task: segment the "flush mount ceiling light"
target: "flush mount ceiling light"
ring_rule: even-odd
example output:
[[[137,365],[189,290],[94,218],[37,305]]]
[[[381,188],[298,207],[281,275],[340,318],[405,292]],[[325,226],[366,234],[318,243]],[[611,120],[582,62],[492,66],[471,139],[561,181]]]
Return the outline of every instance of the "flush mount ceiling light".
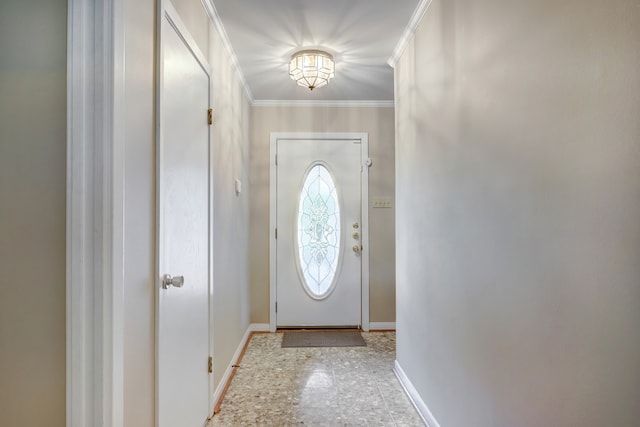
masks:
[[[299,86],[307,87],[311,90],[326,85],[335,74],[335,64],[332,55],[326,52],[318,50],[303,50],[292,55],[291,61],[289,67],[289,75]]]

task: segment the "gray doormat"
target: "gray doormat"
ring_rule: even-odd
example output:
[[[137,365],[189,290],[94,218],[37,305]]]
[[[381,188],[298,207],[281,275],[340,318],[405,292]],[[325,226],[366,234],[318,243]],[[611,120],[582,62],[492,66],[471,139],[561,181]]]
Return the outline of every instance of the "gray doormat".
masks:
[[[283,333],[282,348],[307,347],[341,347],[366,346],[366,343],[359,331],[288,331]]]

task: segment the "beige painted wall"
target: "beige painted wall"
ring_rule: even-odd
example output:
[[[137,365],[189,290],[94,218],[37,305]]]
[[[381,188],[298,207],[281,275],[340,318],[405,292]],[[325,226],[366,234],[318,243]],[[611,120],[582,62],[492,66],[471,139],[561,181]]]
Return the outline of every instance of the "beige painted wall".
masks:
[[[251,270],[251,323],[269,323],[269,168],[270,132],[367,132],[369,136],[369,151],[374,165],[370,168],[369,197],[394,197],[394,108],[346,107],[259,107],[255,105],[252,109],[251,140],[251,183],[252,195],[250,204],[251,216],[250,234],[252,241],[250,248]],[[395,252],[394,209],[369,209],[370,229],[370,318],[371,322],[395,322]]]
[[[0,425],[46,425],[65,426],[65,279],[66,109],[66,0],[0,2],[0,201],[0,270],[3,276],[0,301]]]
[[[66,87],[66,1],[0,2],[0,57],[0,194],[5,203],[0,204],[0,266],[6,277],[17,278],[19,282],[5,281],[0,306],[0,410],[3,425],[38,425],[64,426],[65,422],[65,297]],[[126,114],[125,133],[125,324],[124,400],[125,426],[154,426],[154,362],[155,194],[154,75],[155,1],[126,2],[125,9]],[[209,57],[213,70],[214,104],[217,108],[213,136],[216,183],[215,209],[216,215],[216,278],[215,382],[219,380],[248,325],[248,164],[249,106],[218,35],[211,29],[201,3],[196,0],[178,0],[176,7],[204,54]],[[233,177],[243,178],[245,191],[239,198],[233,194]],[[235,246],[230,252],[227,244],[232,238]]]
[[[213,71],[213,97],[214,119],[212,144],[214,152],[214,334],[214,380],[217,387],[232,358],[249,324],[249,200],[253,193],[249,181],[249,141],[250,107],[237,74],[216,30],[210,28],[210,61]],[[242,192],[237,196],[235,192],[235,178],[242,181]]]
[[[398,362],[442,426],[636,426],[640,417],[640,28],[640,8],[636,0],[610,2],[584,1],[434,0],[396,68],[397,124],[396,144],[397,214]]]
[[[155,277],[155,139],[154,126],[155,2],[150,0],[125,3],[126,80],[125,207],[125,394],[125,426],[154,426],[155,323],[154,319]],[[174,0],[173,4],[202,52],[208,59],[212,68],[213,101],[215,123],[212,129],[212,145],[214,152],[214,287],[215,310],[214,351],[214,381],[218,384],[248,325],[248,202],[249,190],[248,181],[249,107],[228,55],[211,25],[199,0]],[[233,180],[236,176],[245,182],[245,190],[238,198],[234,193]]]
[[[124,244],[125,249],[124,264],[124,384],[124,417],[126,426],[150,427],[154,424],[155,400],[155,338],[155,245],[155,134],[154,130],[155,90],[154,78],[155,58],[155,13],[153,0],[140,0],[133,2],[125,2],[125,103],[126,113],[124,155],[125,159]]]

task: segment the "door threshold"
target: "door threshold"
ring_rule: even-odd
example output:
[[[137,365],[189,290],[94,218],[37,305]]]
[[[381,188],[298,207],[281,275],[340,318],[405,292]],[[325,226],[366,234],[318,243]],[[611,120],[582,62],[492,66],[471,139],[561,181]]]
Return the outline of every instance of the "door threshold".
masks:
[[[275,332],[283,332],[285,331],[292,332],[301,331],[299,332],[308,331],[333,331],[337,330],[352,331],[362,331],[362,327],[355,325],[339,325],[337,326],[278,326]]]

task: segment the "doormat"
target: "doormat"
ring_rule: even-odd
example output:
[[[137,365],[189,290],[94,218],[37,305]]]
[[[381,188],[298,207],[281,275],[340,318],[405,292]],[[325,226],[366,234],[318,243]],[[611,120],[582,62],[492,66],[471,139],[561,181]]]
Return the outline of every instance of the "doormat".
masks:
[[[283,335],[281,348],[310,347],[342,347],[365,346],[367,345],[359,331],[285,331]]]

